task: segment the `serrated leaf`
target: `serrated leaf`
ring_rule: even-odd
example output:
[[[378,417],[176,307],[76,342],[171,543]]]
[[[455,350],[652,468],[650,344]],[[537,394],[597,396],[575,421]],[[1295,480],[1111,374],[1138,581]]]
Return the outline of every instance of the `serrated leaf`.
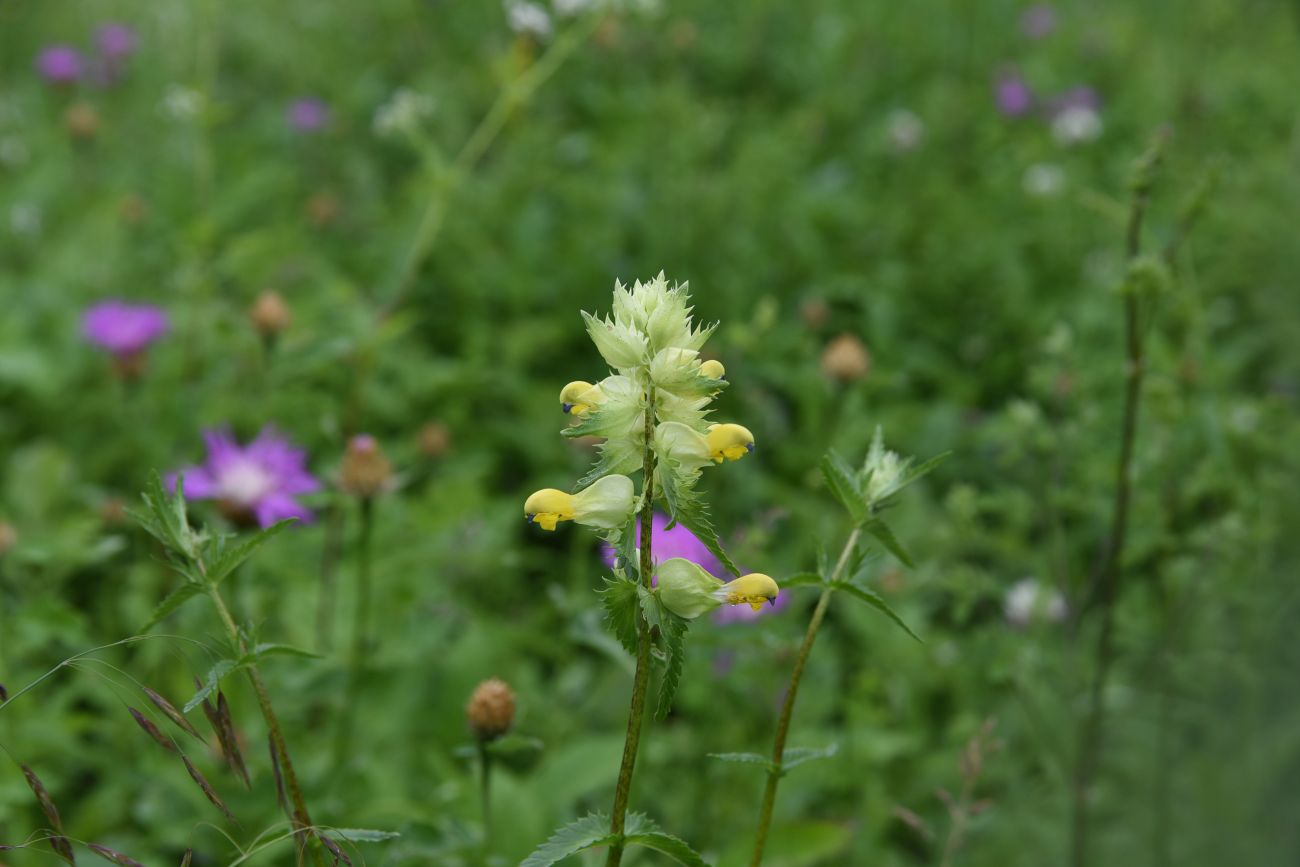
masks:
[[[214,586],[227,577],[246,560],[258,548],[289,525],[296,522],[297,518],[290,518],[279,522],[256,533],[241,542],[229,545],[225,543],[236,537],[222,537],[216,545],[215,556],[210,557],[207,566],[207,578]]]
[[[892,530],[881,518],[872,516],[863,526],[863,530],[871,535],[879,541],[896,557],[907,566],[914,568],[915,565],[910,556],[897,539]]]
[[[665,642],[666,659],[660,687],[655,719],[664,720],[670,711],[680,680],[684,663],[684,639],[689,626],[689,621],[663,609],[664,620],[661,627]]]
[[[641,585],[637,584],[638,599],[642,613],[651,629],[659,628],[661,635],[665,629],[665,617],[670,614],[664,607],[657,594]]]
[[[739,576],[741,571],[721,546],[715,529],[710,521],[707,509],[697,495],[692,492],[691,496],[679,501],[678,511],[672,516],[678,523],[690,530],[721,563],[734,575]]]
[[[618,543],[615,547],[616,557],[616,567],[622,571],[623,577],[634,580],[640,577],[637,545],[638,537],[638,513],[634,512],[628,523],[621,531]]]
[[[945,461],[953,453],[950,451],[939,454],[908,470],[905,475],[905,479],[902,485],[908,485],[928,474]]]
[[[612,841],[612,836],[609,832],[609,819],[602,814],[594,813],[556,830],[549,839],[538,847],[521,863],[519,867],[550,867],[565,858],[598,845],[607,844]]]
[[[666,855],[675,861],[688,867],[712,867],[683,840],[662,831],[651,831],[625,835],[624,840],[626,845],[637,845],[656,850]]]
[[[820,586],[826,583],[820,574],[813,572],[802,572],[787,577],[778,582],[781,589],[785,589],[811,585]]]
[[[782,765],[783,773],[807,762],[832,757],[838,753],[838,744],[833,743],[829,746],[821,749],[813,748],[797,748],[789,749],[784,752]]]
[[[141,632],[147,632],[190,599],[204,593],[204,586],[193,582],[187,582],[176,588],[157,605],[148,623],[142,628]]]
[[[863,601],[885,614],[913,638],[919,642],[924,642],[878,594],[859,585],[848,581],[833,582],[831,586],[838,590],[842,590]]]
[[[182,709],[182,713],[187,713],[197,707],[218,688],[221,679],[242,666],[236,660],[226,659],[220,659],[211,667],[203,684]]]
[[[861,524],[868,516],[866,500],[857,476],[848,466],[839,455],[832,451],[823,456],[821,463],[821,471],[828,487],[849,513],[855,525]]]
[[[380,842],[400,838],[401,834],[397,832],[367,829],[339,828],[341,829],[332,829],[332,833],[341,838],[350,842]]]
[[[606,613],[605,620],[611,631],[625,649],[632,654],[637,653],[640,607],[637,583],[626,578],[617,577],[613,579],[605,579],[605,588],[597,592]]]

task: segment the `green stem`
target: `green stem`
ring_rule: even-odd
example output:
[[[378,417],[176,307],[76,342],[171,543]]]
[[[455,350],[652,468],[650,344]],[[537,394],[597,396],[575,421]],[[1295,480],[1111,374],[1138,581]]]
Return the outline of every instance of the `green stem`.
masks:
[[[484,739],[479,739],[478,744],[480,776],[481,801],[483,820],[483,851],[485,863],[491,850],[492,829],[490,789],[491,757],[488,747],[488,741]]]
[[[750,867],[757,867],[761,864],[768,835],[778,787],[781,776],[784,751],[800,682],[811,650],[825,615],[834,588],[827,586],[819,597],[798,655],[784,701],[774,743],[771,765],[769,769],[752,859]],[[854,529],[848,538],[831,575],[828,584],[839,580],[852,552],[856,547],[862,531],[860,527]]]
[[[616,867],[620,865],[624,849],[622,839],[633,774],[642,728],[651,663],[650,654],[652,638],[650,627],[643,615],[638,614],[638,649],[627,731],[611,818],[611,834],[616,835],[616,839],[609,849],[605,867]],[[655,456],[652,447],[655,424],[655,388],[651,386],[648,393],[644,430],[645,442],[643,465],[644,476],[640,518],[640,540],[639,575],[643,588],[651,589],[653,572],[652,543]]]
[[[307,831],[313,826],[297,775],[288,751],[286,740],[257,665],[252,663],[246,669],[271,738],[277,750],[283,778],[293,806],[291,821],[301,851],[307,844]],[[208,584],[208,594],[232,642],[242,656],[248,652],[246,644],[218,588],[214,585]],[[199,567],[206,577],[206,568],[199,562]]]
[[[604,16],[591,14],[586,21],[563,32],[540,58],[517,79],[503,86],[493,103],[467,139],[450,165],[439,176],[394,278],[389,298],[380,311],[380,319],[388,316],[401,305],[410,289],[415,274],[427,257],[442,229],[449,199],[459,185],[479,163],[517,108],[525,103],[559,68],[568,57],[595,31]]]
[[[357,594],[354,603],[354,624],[348,664],[347,678],[335,747],[335,763],[339,766],[345,759],[350,745],[357,691],[363,679],[369,645],[369,625],[372,590],[371,583],[372,540],[374,517],[374,500],[370,497],[362,497],[359,502],[359,528],[357,558]]]
[[[1085,867],[1088,862],[1089,812],[1087,800],[1102,748],[1105,715],[1104,692],[1115,655],[1114,628],[1116,602],[1122,575],[1122,558],[1126,540],[1132,484],[1132,467],[1144,369],[1144,330],[1141,323],[1139,299],[1134,291],[1127,291],[1124,297],[1125,338],[1125,386],[1119,455],[1116,467],[1116,483],[1111,528],[1096,585],[1101,607],[1101,623],[1095,650],[1096,672],[1089,692],[1087,710],[1082,724],[1072,790],[1071,864],[1075,867]],[[1148,177],[1141,180],[1135,190],[1126,233],[1126,253],[1130,263],[1141,254],[1141,231],[1150,195],[1150,182]]]

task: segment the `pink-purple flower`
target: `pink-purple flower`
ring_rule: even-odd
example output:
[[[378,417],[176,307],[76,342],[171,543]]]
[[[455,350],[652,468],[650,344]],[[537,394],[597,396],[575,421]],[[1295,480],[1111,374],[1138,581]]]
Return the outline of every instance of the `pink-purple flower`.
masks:
[[[241,445],[227,428],[205,431],[204,436],[208,451],[206,461],[172,476],[170,482],[174,488],[177,475],[183,477],[185,495],[190,498],[215,500],[224,515],[236,524],[268,526],[291,517],[310,522],[315,515],[296,498],[319,491],[321,484],[307,469],[307,454],[272,427],[266,426],[248,445]]]
[[[169,326],[167,314],[158,306],[143,304],[131,304],[121,300],[113,299],[96,304],[85,311],[82,321],[82,333],[90,343],[107,350],[117,356],[128,356],[140,353],[150,344],[165,334]]]
[[[1045,4],[1038,4],[1025,9],[1020,18],[1020,27],[1023,34],[1032,39],[1043,39],[1054,31],[1056,24],[1056,14],[1054,8]]]
[[[48,82],[55,84],[69,84],[81,79],[85,65],[81,55],[74,47],[64,44],[49,45],[39,53],[36,62],[37,71]]]
[[[995,101],[999,112],[1008,117],[1019,117],[1024,115],[1032,109],[1034,102],[1034,95],[1028,84],[1017,72],[1009,71],[1001,74],[998,78],[995,85]]]
[[[96,33],[96,45],[101,56],[110,60],[122,60],[134,53],[138,42],[135,30],[126,24],[115,22],[110,22],[99,27]]]
[[[329,108],[323,100],[313,97],[307,97],[294,100],[286,110],[286,120],[291,127],[300,132],[315,132],[324,128],[329,122]]]

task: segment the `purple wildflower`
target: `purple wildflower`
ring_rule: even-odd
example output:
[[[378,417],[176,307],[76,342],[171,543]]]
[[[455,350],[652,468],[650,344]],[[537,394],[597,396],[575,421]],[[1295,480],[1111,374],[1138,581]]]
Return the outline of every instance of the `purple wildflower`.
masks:
[[[652,562],[657,564],[672,558],[683,558],[695,563],[716,577],[722,570],[721,564],[700,539],[684,526],[679,524],[668,530],[669,517],[656,512],[653,517],[652,546]],[[615,552],[611,546],[604,544],[602,554],[606,565],[612,569],[615,565]],[[640,526],[638,521],[636,529],[636,538],[638,546],[640,541]]]
[[[286,120],[291,127],[300,132],[315,132],[321,130],[329,123],[329,108],[323,100],[311,97],[294,100],[288,107],[286,111]]]
[[[1026,8],[1020,18],[1020,29],[1025,36],[1032,39],[1043,39],[1054,31],[1056,24],[1056,14],[1052,5],[1040,4]]]
[[[1033,106],[1034,98],[1032,91],[1029,86],[1019,74],[1013,71],[1006,72],[999,76],[995,86],[995,100],[999,112],[1008,117],[1020,117],[1029,112]]]
[[[130,56],[135,52],[137,45],[137,36],[135,30],[126,24],[111,22],[103,25],[98,29],[96,36],[96,44],[101,55],[109,60],[120,60]]]
[[[119,356],[138,354],[167,331],[169,324],[167,314],[161,308],[151,305],[133,305],[120,300],[109,300],[93,305],[83,314],[82,327],[83,334],[88,341]]]
[[[83,59],[78,51],[71,46],[59,44],[49,46],[43,49],[38,56],[36,63],[37,71],[49,82],[55,84],[68,84],[76,81],[82,77],[84,69]]]
[[[306,522],[313,518],[313,512],[295,499],[300,495],[312,493],[320,489],[320,483],[306,468],[306,451],[295,447],[272,427],[267,426],[247,446],[241,446],[228,429],[208,430],[204,434],[208,454],[206,462],[182,471],[185,494],[193,499],[214,499],[225,515],[236,523],[267,527],[281,520],[293,518]],[[176,475],[169,481],[174,489]]]

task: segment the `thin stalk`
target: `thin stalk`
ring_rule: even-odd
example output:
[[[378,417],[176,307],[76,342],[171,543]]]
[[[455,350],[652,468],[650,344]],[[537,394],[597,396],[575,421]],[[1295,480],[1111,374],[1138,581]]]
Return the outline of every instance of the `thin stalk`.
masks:
[[[326,653],[332,648],[335,617],[335,598],[337,583],[337,570],[345,524],[345,512],[341,505],[336,502],[331,504],[324,522],[317,606],[317,647],[319,652]]]
[[[630,790],[643,722],[651,663],[650,656],[652,637],[650,627],[643,615],[638,615],[638,649],[627,731],[611,818],[611,834],[616,835],[616,841],[608,850],[606,867],[619,867],[625,847],[621,839],[624,829]],[[655,388],[651,386],[648,393],[644,432],[645,436],[643,494],[641,502],[640,527],[639,575],[641,583],[647,590],[651,588],[653,567],[652,544],[655,457],[652,446],[655,426]]]
[[[350,744],[356,694],[363,677],[370,642],[369,634],[370,607],[372,594],[371,579],[372,543],[374,516],[374,501],[372,497],[362,497],[359,502],[359,529],[357,555],[357,593],[354,603],[354,620],[346,683],[338,733],[335,744],[335,757],[336,765],[344,760]]]
[[[491,850],[492,829],[490,789],[491,757],[488,747],[488,741],[484,739],[479,739],[478,746],[480,773],[480,787],[483,822],[483,852],[485,861]]]
[[[827,586],[820,595],[801,646],[784,700],[775,738],[771,765],[769,769],[752,859],[750,867],[758,867],[761,863],[770,828],[777,790],[782,773],[783,756],[798,690],[807,661],[825,615],[833,590],[832,586]],[[860,538],[861,528],[855,528],[849,536],[827,584],[840,580],[843,571]]]
[[[394,278],[389,298],[380,311],[381,319],[392,313],[403,303],[417,271],[428,255],[442,229],[449,200],[459,185],[479,163],[517,108],[525,103],[560,67],[563,63],[595,30],[602,19],[603,15],[589,15],[587,20],[564,31],[536,62],[517,79],[504,85],[494,101],[447,168],[440,173]]]
[[[1095,651],[1096,671],[1089,693],[1087,710],[1080,731],[1080,740],[1072,790],[1073,806],[1072,815],[1071,864],[1075,867],[1085,867],[1088,862],[1089,813],[1087,797],[1099,763],[1105,719],[1104,692],[1116,652],[1114,640],[1115,605],[1122,576],[1122,559],[1127,534],[1132,485],[1132,466],[1144,370],[1144,337],[1137,294],[1129,290],[1124,296],[1126,380],[1111,529],[1096,586],[1101,610],[1101,623]],[[1135,191],[1126,234],[1126,252],[1130,262],[1141,254],[1141,230],[1150,194],[1150,181],[1141,181]]]
[[[312,828],[312,822],[298,778],[288,751],[286,740],[257,665],[252,663],[246,669],[271,738],[278,752],[282,775],[293,806],[291,821],[301,852],[307,845],[307,831]],[[248,652],[246,644],[218,588],[209,583],[208,594],[232,642],[242,656]],[[206,577],[206,570],[201,561],[197,564]]]

